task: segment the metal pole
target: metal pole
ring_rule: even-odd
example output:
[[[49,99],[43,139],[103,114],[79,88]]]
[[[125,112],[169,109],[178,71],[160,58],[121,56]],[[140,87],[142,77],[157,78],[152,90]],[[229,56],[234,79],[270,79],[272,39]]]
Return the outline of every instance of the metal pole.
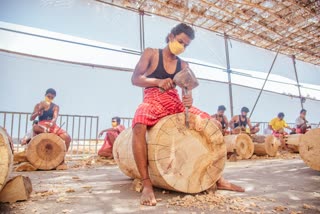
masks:
[[[250,114],[249,118],[251,118],[252,115],[259,100],[263,90],[265,86],[270,74],[272,70],[274,65],[279,53],[281,46],[278,49],[278,50],[274,59],[268,73],[266,78],[261,89],[260,90],[259,94],[256,101]]]
[[[300,86],[297,72],[296,65],[295,55],[292,55],[292,58],[294,70],[296,78],[297,86],[298,86],[299,96],[302,110],[304,107],[303,108],[303,103],[302,99]]]
[[[140,43],[140,50],[141,54],[144,52],[145,48],[145,40],[144,23],[144,12],[143,10],[139,10],[139,27]],[[144,98],[144,88],[142,88],[142,101]]]
[[[232,118],[234,116],[233,107],[234,109],[233,104],[233,96],[232,89],[231,76],[230,61],[229,56],[228,41],[228,37],[226,33],[224,33],[225,46],[226,60],[227,66],[228,80],[229,94],[230,104],[230,108],[231,116]]]
[[[140,52],[142,53],[144,51],[145,47],[145,40],[144,25],[144,12],[145,11],[141,10],[139,12],[139,27],[140,43]]]

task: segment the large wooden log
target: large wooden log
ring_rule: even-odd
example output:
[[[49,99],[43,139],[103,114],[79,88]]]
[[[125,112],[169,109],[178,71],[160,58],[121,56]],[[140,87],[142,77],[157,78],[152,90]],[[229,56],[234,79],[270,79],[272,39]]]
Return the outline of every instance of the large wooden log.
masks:
[[[254,149],[254,145],[250,136],[246,134],[239,134],[235,135],[232,135],[224,136],[224,140],[226,144],[227,150],[227,152],[234,152],[240,157],[243,159],[248,159],[253,155]]]
[[[9,137],[4,129],[0,127],[0,191],[1,191],[4,185],[5,185],[12,170],[13,157],[11,148],[10,146]]]
[[[32,191],[32,186],[31,181],[29,177],[25,177],[20,175],[15,177],[8,181],[4,188],[3,189],[0,193],[0,202],[7,202],[12,203],[18,201],[28,200]]]
[[[26,151],[26,155],[27,159],[32,165],[38,169],[47,170],[53,169],[60,165],[64,159],[66,153],[66,149],[65,142],[58,136],[54,134],[50,133],[43,133],[33,137],[29,144]]]
[[[185,125],[185,113],[180,113],[163,118],[147,132],[148,164],[149,162],[149,175],[153,185],[165,189],[188,193],[197,193],[208,189],[214,185],[221,176],[224,168],[226,157],[226,148],[221,132],[211,119],[203,119],[193,114],[189,114],[189,130]],[[121,133],[116,140],[113,149],[113,155],[120,169],[128,176],[132,178],[140,178],[133,155],[132,148],[132,129],[130,128]]]
[[[307,165],[311,168],[315,170],[320,171],[320,128],[315,128],[317,129],[312,129],[307,132],[306,134],[302,135],[301,143],[299,145],[299,152],[301,157],[306,164]]]
[[[254,154],[262,156],[264,155],[268,155],[271,157],[275,157],[277,154],[280,144],[279,140],[275,137],[272,135],[267,135],[269,136],[264,136],[264,141],[265,142],[261,143],[254,142]]]

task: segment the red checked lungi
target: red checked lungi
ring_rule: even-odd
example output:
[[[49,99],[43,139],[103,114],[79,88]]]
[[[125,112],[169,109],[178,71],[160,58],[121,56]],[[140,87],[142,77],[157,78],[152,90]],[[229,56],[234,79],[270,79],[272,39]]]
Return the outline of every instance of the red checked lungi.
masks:
[[[49,124],[52,122],[48,120],[43,120],[38,123],[38,125],[44,128],[46,133],[52,133],[58,135],[66,134],[66,131],[60,128],[58,125],[54,124],[53,126],[49,127]]]
[[[119,125],[113,130],[111,130],[107,131],[104,141],[104,143],[98,152],[98,155],[101,156],[108,157],[112,157],[112,153],[113,145],[115,141],[115,140],[122,131],[126,129],[125,128],[123,125]]]
[[[160,119],[166,116],[178,113],[184,112],[185,108],[182,102],[176,89],[171,89],[167,91],[163,92],[158,89],[160,88],[148,88],[144,90],[144,99],[143,103],[139,105],[138,110],[137,108],[132,124],[132,128],[137,124],[144,124],[148,126],[152,126],[156,124]],[[198,115],[203,118],[210,118],[210,115],[194,107],[190,107],[189,112]]]

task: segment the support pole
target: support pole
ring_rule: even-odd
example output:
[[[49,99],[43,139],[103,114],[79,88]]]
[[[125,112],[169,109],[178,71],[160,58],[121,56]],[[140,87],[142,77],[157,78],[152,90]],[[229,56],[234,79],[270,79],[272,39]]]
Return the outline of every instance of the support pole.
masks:
[[[144,24],[144,12],[143,10],[139,10],[139,27],[140,43],[140,52],[142,53],[144,51],[145,47],[145,39]]]
[[[145,49],[145,39],[144,22],[144,12],[143,10],[139,10],[139,28],[140,44],[140,50],[141,56],[144,51]],[[142,89],[142,99],[144,99],[144,89]]]
[[[230,105],[231,119],[234,115],[234,111],[233,100],[232,85],[231,80],[231,75],[230,62],[229,55],[228,40],[228,36],[225,32],[224,35],[225,45],[226,61],[227,65],[228,81],[229,93]]]
[[[299,96],[302,110],[304,107],[303,108],[303,103],[302,99],[300,86],[297,72],[296,65],[295,55],[292,55],[292,58],[294,70],[296,78],[296,80],[298,88]]]
[[[279,53],[281,46],[280,46],[272,63],[266,78],[261,89],[260,90],[259,94],[255,103],[252,110],[251,110],[249,118],[251,118],[252,115],[258,102],[263,91],[267,81],[272,70],[274,65]]]

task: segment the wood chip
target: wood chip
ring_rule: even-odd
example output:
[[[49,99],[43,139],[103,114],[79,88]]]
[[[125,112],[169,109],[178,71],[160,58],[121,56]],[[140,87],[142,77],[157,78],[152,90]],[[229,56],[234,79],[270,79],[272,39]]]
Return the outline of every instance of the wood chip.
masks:
[[[70,193],[75,192],[75,190],[71,188],[70,188],[66,190],[66,193]]]
[[[315,207],[311,205],[307,204],[303,204],[303,208],[306,209],[314,209]]]

